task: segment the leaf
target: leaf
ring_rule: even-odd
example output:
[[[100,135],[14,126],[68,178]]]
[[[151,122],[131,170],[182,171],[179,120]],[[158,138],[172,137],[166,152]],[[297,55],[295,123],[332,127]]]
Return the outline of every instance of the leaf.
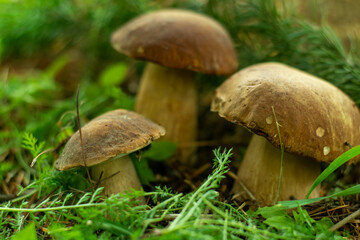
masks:
[[[167,141],[157,141],[152,143],[150,149],[144,152],[143,154],[143,158],[148,158],[155,161],[163,161],[168,159],[174,154],[177,147],[177,146],[175,143]]]
[[[323,229],[327,229],[331,228],[334,224],[331,220],[331,219],[327,217],[324,217],[322,218],[316,222],[316,225],[319,225],[317,226]]]
[[[62,129],[58,134],[56,137],[56,144],[58,144],[70,137],[74,134],[74,130],[73,129],[69,127],[64,127],[66,128],[62,128]]]
[[[104,70],[101,74],[100,79],[100,84],[103,86],[115,86],[120,84],[124,81],[127,71],[127,66],[126,64],[121,62],[122,63],[118,63],[111,65]]]
[[[301,208],[302,207],[298,207],[297,210],[297,212],[293,211],[293,216],[295,220],[295,221],[298,225],[302,225],[307,224],[310,228],[314,227],[312,225],[312,223],[315,223],[315,220],[311,218],[306,210]]]
[[[264,218],[268,218],[276,216],[288,216],[286,211],[286,207],[278,205],[275,205],[275,206],[259,208],[255,213],[258,214],[262,215]]]
[[[97,229],[101,229],[107,231],[108,231],[118,236],[131,236],[132,232],[129,231],[126,226],[124,226],[119,223],[112,222],[108,220],[98,220],[95,225]]]
[[[22,148],[26,149],[30,151],[33,157],[35,157],[41,152],[45,145],[45,142],[41,142],[37,144],[37,142],[38,140],[34,137],[32,133],[26,132],[24,132],[22,137],[22,141],[21,144]]]
[[[30,240],[37,240],[36,232],[35,228],[35,224],[33,223],[31,223],[19,232],[14,235],[11,239],[14,240],[25,240],[23,239]]]
[[[270,217],[263,222],[270,226],[280,230],[285,229],[283,230],[288,230],[294,227],[295,224],[294,223],[293,219],[292,219],[288,216],[273,216],[275,217]]]
[[[110,96],[115,99],[115,100],[112,107],[119,108],[127,109],[132,110],[134,105],[134,98],[131,96],[122,91],[120,88],[113,87],[110,91],[112,91],[112,93],[110,93],[108,92]]]
[[[57,57],[46,70],[46,72],[50,77],[54,77],[69,61],[70,60],[69,56],[65,55],[64,55]]]
[[[308,198],[312,191],[326,178],[338,168],[346,162],[350,160],[360,154],[360,145],[355,147],[354,147],[344,153],[333,161],[318,177],[314,182],[306,196],[306,198]]]
[[[272,227],[273,227],[277,229],[291,229],[294,225],[294,220],[290,218],[284,206],[275,205],[275,206],[259,208],[255,213],[255,214],[259,214],[263,216],[263,217],[267,219],[263,222],[265,223]]]

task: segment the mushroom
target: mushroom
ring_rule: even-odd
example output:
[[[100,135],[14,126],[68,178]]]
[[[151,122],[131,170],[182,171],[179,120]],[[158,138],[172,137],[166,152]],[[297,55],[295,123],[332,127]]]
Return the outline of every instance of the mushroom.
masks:
[[[183,10],[161,10],[137,17],[120,28],[112,36],[111,41],[113,46],[117,51],[135,59],[140,59],[152,62],[147,64],[141,80],[135,103],[135,111],[162,125],[168,131],[164,139],[175,142],[179,144],[192,142],[196,141],[197,129],[197,109],[196,72],[219,75],[229,75],[235,71],[237,67],[236,53],[231,38],[223,27],[213,19],[199,14]],[[188,162],[194,149],[182,149],[178,156],[183,163]]]
[[[139,190],[141,187],[139,180],[129,154],[139,150],[150,144],[154,140],[165,134],[165,129],[149,120],[139,114],[127,110],[119,109],[105,113],[99,116],[88,123],[81,128],[84,148],[82,152],[81,147],[81,143],[79,130],[72,136],[66,144],[62,153],[56,161],[56,168],[61,171],[76,167],[84,167],[86,161],[86,166],[91,168],[91,176],[97,182],[102,174],[100,185],[104,187],[104,194],[108,196],[112,194],[123,193],[131,189]]]
[[[329,163],[349,149],[347,142],[354,146],[360,144],[360,113],[355,103],[340,90],[328,82],[304,72],[280,63],[263,63],[248,67],[236,73],[223,83],[216,91],[212,104],[211,109],[227,120],[240,125],[254,133],[238,171],[237,177],[250,191],[261,205],[272,205],[276,199],[279,179],[281,154],[279,136],[276,124],[275,115],[279,126],[280,135],[285,151],[282,184],[279,200],[303,199],[313,182],[320,173],[320,162]],[[235,193],[245,192],[237,181],[232,190]],[[316,188],[309,197],[320,197],[320,188]]]

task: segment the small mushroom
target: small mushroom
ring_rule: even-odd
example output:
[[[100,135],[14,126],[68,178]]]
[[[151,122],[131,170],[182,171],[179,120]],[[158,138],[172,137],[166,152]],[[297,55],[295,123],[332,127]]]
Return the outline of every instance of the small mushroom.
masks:
[[[248,67],[238,72],[228,79],[217,89],[212,104],[211,109],[227,120],[243,126],[255,134],[252,138],[238,171],[238,178],[252,193],[261,205],[271,205],[275,202],[278,189],[281,156],[279,136],[276,125],[275,116],[279,126],[281,139],[285,150],[282,186],[279,200],[303,199],[314,181],[320,173],[320,162],[329,163],[350,148],[345,143],[347,142],[354,146],[360,144],[360,113],[356,105],[347,95],[331,84],[321,79],[291,67],[278,63],[263,63]],[[237,194],[243,191],[239,183],[235,183],[232,191]],[[320,197],[320,188],[316,188],[309,197]]]
[[[106,113],[97,117],[82,127],[82,134],[84,149],[81,151],[81,143],[79,130],[72,136],[66,144],[62,153],[56,161],[56,168],[61,171],[76,167],[84,167],[86,161],[86,166],[91,168],[91,175],[94,180],[98,181],[102,172],[101,182],[100,186],[104,187],[104,194],[108,195],[120,193],[133,189],[139,190],[141,185],[129,155],[131,153],[139,150],[150,144],[154,140],[165,134],[164,128],[147,119],[139,114],[126,110],[118,109]]]
[[[117,30],[112,36],[111,41],[114,48],[119,52],[133,58],[149,61],[141,80],[135,104],[135,111],[140,113],[165,127],[167,131],[165,139],[179,144],[192,142],[196,141],[197,129],[197,96],[195,72],[219,75],[230,75],[237,69],[236,53],[231,38],[223,27],[213,19],[199,14],[183,10],[161,10],[137,17]],[[179,153],[179,160],[184,163],[188,162],[193,150],[186,148]]]

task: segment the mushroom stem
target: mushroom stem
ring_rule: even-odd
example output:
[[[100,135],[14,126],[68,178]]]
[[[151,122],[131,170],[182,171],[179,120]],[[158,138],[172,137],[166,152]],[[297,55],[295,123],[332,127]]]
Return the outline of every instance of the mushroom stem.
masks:
[[[261,206],[267,206],[275,204],[278,188],[280,172],[281,158],[281,150],[275,147],[263,137],[254,134],[251,140],[244,157],[239,167],[237,176],[254,195]],[[320,163],[308,158],[284,152],[284,158],[282,182],[279,200],[304,199],[308,191],[315,180],[321,172]],[[320,197],[320,187],[316,187],[309,197],[311,198]],[[237,193],[244,192],[239,184],[235,183],[232,192]],[[247,196],[240,194],[241,199]]]
[[[99,164],[95,165],[91,167],[91,177],[96,181],[98,181],[101,174],[103,171],[100,181],[100,186],[105,188],[104,189],[103,193],[108,196],[119,193],[124,193],[132,189],[137,190],[141,190],[141,185],[134,167],[130,157],[128,155],[120,157],[116,157],[113,159],[105,161]]]
[[[196,88],[195,73],[190,71],[164,67],[152,63],[148,63],[142,77],[135,105],[135,111],[145,116],[155,122],[163,126],[167,132],[163,139],[171,141],[180,144],[196,141],[197,117],[197,93]],[[191,156],[196,148],[187,148],[185,149],[179,149],[179,161],[183,163],[189,163]]]

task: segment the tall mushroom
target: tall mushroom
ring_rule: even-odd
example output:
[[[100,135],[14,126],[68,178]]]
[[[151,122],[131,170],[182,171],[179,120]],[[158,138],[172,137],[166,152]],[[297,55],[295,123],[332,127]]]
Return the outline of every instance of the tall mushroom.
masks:
[[[149,61],[141,80],[135,106],[135,111],[140,113],[165,127],[167,131],[166,139],[180,144],[195,141],[197,133],[197,95],[194,71],[209,74],[228,75],[234,72],[237,67],[236,53],[231,38],[223,27],[213,19],[199,14],[183,10],[160,10],[136,18],[123,26],[114,33],[111,39],[112,45],[116,50],[133,58]],[[187,151],[183,149],[180,154],[180,161],[188,163],[192,150]]]
[[[68,141],[61,155],[56,161],[56,168],[61,171],[76,167],[84,167],[86,161],[86,166],[91,168],[91,175],[93,179],[97,181],[102,173],[101,182],[100,186],[104,186],[104,194],[109,195],[123,192],[133,189],[139,190],[141,185],[129,155],[131,153],[139,150],[150,144],[154,140],[165,134],[164,128],[147,119],[139,114],[126,110],[118,109],[106,113],[97,117],[82,127],[82,135],[84,148],[82,152],[79,130]]]
[[[320,173],[320,162],[330,162],[349,149],[346,142],[354,146],[360,144],[360,113],[354,102],[340,90],[326,81],[291,67],[278,63],[263,63],[248,67],[235,74],[227,80],[216,90],[211,109],[227,120],[243,126],[255,134],[252,139],[238,170],[238,177],[262,205],[273,205],[276,198],[280,169],[280,142],[275,120],[275,115],[279,125],[281,139],[285,150],[282,186],[279,200],[303,199],[313,182]],[[242,191],[240,184],[236,183],[233,188],[233,192],[238,193]],[[320,188],[314,190],[311,197],[318,197],[320,193]]]

